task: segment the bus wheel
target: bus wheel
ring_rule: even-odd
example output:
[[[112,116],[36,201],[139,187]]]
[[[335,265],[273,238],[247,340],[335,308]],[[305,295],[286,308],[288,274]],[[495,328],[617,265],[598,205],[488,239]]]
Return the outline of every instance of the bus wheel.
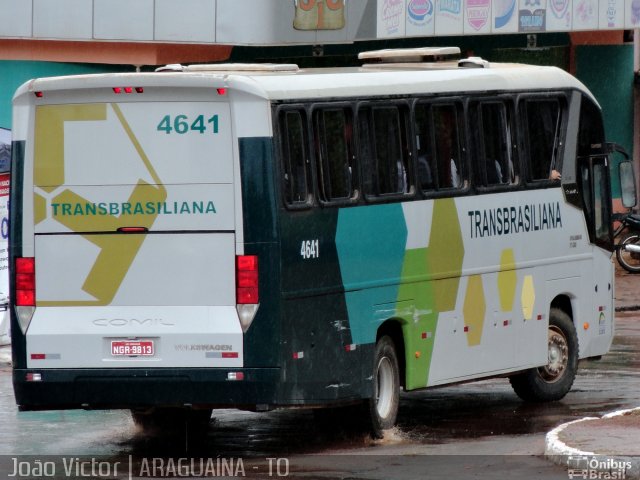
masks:
[[[131,415],[134,422],[143,432],[152,434],[173,433],[180,433],[186,431],[193,434],[205,434],[211,419],[212,409],[195,410],[175,407],[154,407],[149,409],[143,410],[131,409]]]
[[[575,328],[569,316],[560,309],[551,309],[550,314],[548,333],[548,363],[541,367],[532,369],[510,377],[510,382],[516,394],[523,400],[533,402],[542,402],[559,400],[567,394],[573,383],[577,372],[578,356],[578,341]]]
[[[373,378],[374,395],[367,403],[368,415],[371,433],[374,438],[382,438],[384,430],[391,428],[395,425],[399,403],[400,379],[398,361],[394,343],[389,336],[384,336],[376,344]]]

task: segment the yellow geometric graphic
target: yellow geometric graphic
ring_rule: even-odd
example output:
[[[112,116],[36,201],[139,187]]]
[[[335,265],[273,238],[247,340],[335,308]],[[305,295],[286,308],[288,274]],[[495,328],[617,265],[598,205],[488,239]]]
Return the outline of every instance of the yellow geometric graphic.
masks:
[[[465,326],[468,327],[467,340],[469,346],[480,345],[482,334],[486,309],[485,296],[482,281],[482,277],[479,275],[469,276],[463,309],[464,321]]]
[[[78,121],[106,121],[106,104],[72,105],[53,105],[37,106],[35,120],[35,130],[36,134],[34,146],[35,163],[34,168],[34,185],[49,193],[59,186],[64,184],[65,173],[64,168],[64,128],[65,122]]]
[[[34,193],[34,226],[46,219],[46,199],[40,195]]]
[[[433,283],[435,307],[439,313],[455,310],[465,250],[457,209],[453,198],[435,200],[428,248],[427,265],[429,273],[436,279]]]
[[[532,275],[525,275],[521,295],[521,300],[524,320],[531,320],[533,316],[533,309],[535,301],[535,291],[533,279]]]
[[[500,271],[497,276],[498,289],[501,308],[502,312],[508,312],[513,310],[516,293],[517,279],[515,259],[513,249],[506,249],[502,251],[500,265]]]
[[[117,217],[112,215],[55,216],[54,219],[74,232],[81,233],[84,238],[100,248],[100,252],[83,285],[83,290],[94,297],[96,301],[50,301],[37,303],[44,306],[87,305],[109,305],[113,299],[146,237],[145,234],[110,235],[105,233],[116,232],[119,227],[130,226],[131,219],[124,216]],[[64,183],[64,121],[106,121],[106,104],[97,105],[55,106],[38,107],[36,114],[36,123],[46,121],[51,123],[37,128],[34,180],[35,184],[49,193]],[[164,202],[167,197],[167,192],[151,163],[117,104],[110,104],[119,121],[156,185],[151,185],[142,180],[138,181],[129,199],[129,203]],[[64,189],[52,202],[72,204],[85,204],[89,202],[69,189]],[[151,228],[159,212],[136,215],[136,227]],[[41,206],[40,195],[34,194],[34,201],[37,214]],[[102,231],[103,235],[82,234],[88,231]],[[55,131],[59,137],[50,135],[48,131]]]

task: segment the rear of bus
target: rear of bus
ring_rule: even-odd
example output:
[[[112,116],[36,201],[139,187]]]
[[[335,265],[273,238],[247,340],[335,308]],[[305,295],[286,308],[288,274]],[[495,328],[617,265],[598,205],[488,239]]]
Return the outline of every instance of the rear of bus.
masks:
[[[258,256],[245,254],[241,237],[241,203],[238,142],[234,141],[229,93],[221,77],[205,79],[196,76],[185,79],[179,74],[127,74],[34,80],[22,86],[14,98],[14,183],[11,199],[11,269],[15,395],[21,409],[134,407],[152,405],[176,406],[221,403],[255,403],[257,399],[246,394],[246,382],[260,383],[276,374],[275,369],[245,369],[243,330],[239,312],[250,321],[258,304]]]

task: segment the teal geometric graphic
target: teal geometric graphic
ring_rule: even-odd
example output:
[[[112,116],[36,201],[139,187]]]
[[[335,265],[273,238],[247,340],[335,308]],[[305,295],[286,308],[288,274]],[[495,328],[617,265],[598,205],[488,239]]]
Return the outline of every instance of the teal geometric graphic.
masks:
[[[374,343],[377,329],[384,319],[384,315],[377,315],[375,306],[379,305],[383,312],[386,304],[395,304],[398,300],[398,291],[402,273],[407,237],[407,228],[401,203],[350,208],[344,208],[339,211],[335,241],[348,310],[350,326],[353,340],[355,344]]]

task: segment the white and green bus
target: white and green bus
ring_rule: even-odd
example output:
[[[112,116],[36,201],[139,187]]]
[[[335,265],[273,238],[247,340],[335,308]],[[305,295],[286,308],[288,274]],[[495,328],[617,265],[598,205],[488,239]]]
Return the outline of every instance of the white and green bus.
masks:
[[[556,68],[495,64],[478,59],[450,60],[456,49],[421,49],[363,54],[363,67],[305,70],[289,64],[171,65],[157,72],[45,78],[29,81],[15,93],[10,222],[11,303],[15,398],[21,410],[129,408],[140,424],[184,419],[206,423],[214,408],[230,407],[260,411],[283,407],[354,407],[376,436],[395,423],[400,392],[490,377],[508,377],[518,395],[528,401],[560,400],[572,387],[579,360],[606,354],[614,333],[610,174],[610,147],[605,143],[602,116],[595,99],[578,80]]]

